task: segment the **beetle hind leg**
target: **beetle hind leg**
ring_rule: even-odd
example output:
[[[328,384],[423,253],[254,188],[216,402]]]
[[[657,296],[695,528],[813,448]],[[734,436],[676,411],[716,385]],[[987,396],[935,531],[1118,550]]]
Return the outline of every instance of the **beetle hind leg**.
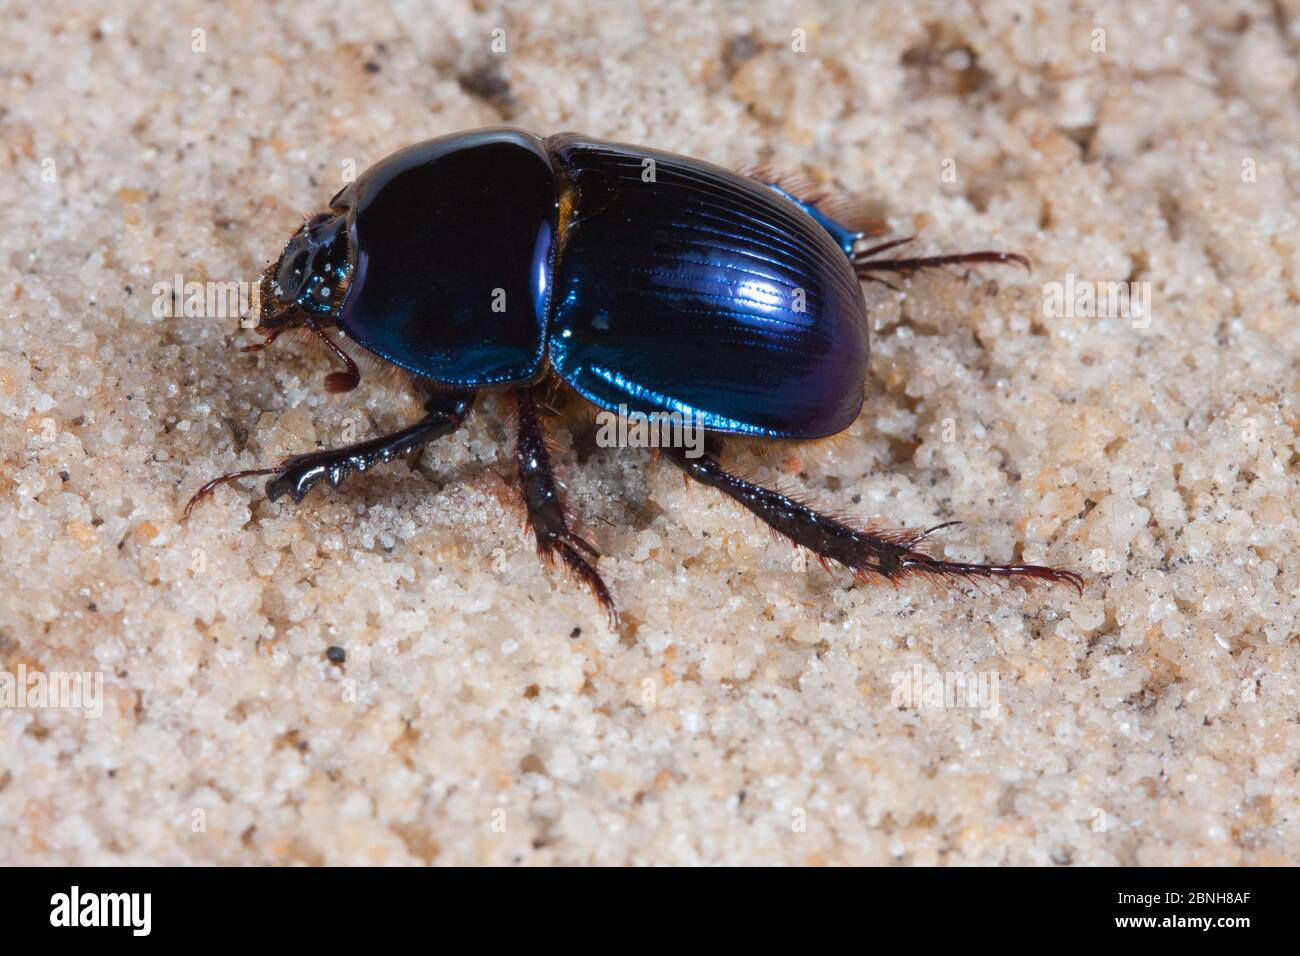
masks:
[[[594,547],[573,530],[562,494],[562,486],[553,469],[547,438],[538,414],[536,397],[528,388],[513,391],[518,426],[515,457],[528,523],[536,538],[538,552],[544,563],[552,564],[557,557],[572,574],[588,588],[609,617],[611,627],[617,628],[618,616],[610,591],[593,564],[601,557]]]
[[[921,270],[953,265],[1000,264],[1018,264],[1029,270],[1030,264],[1027,258],[1021,254],[989,250],[982,250],[966,253],[921,257],[879,258],[881,254],[913,241],[915,237],[909,236],[851,252],[850,257],[855,273],[862,279],[889,285],[879,274],[890,273],[909,275]]]
[[[1039,565],[991,565],[946,561],[919,551],[920,543],[931,534],[956,522],[947,522],[924,531],[886,530],[870,526],[858,527],[820,513],[789,495],[754,484],[725,470],[711,453],[690,459],[681,448],[665,449],[666,455],[691,478],[717,489],[743,506],[780,535],[814,553],[824,565],[831,560],[847,567],[858,580],[883,579],[895,584],[909,577],[922,577],[941,584],[946,582],[1006,579],[1065,584],[1082,593],[1083,581],[1076,573]]]

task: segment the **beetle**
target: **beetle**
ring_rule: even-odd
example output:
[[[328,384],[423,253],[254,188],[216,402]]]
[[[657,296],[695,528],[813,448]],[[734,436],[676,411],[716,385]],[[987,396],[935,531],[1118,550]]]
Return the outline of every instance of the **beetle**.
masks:
[[[606,412],[689,415],[708,436],[703,455],[674,446],[657,451],[686,475],[727,495],[797,546],[848,568],[858,580],[925,577],[938,581],[998,578],[1066,584],[1083,593],[1079,574],[1046,566],[955,562],[932,557],[919,547],[933,531],[889,530],[824,515],[800,500],[733,474],[719,460],[725,441],[794,442],[827,438],[849,428],[863,407],[869,352],[867,310],[860,280],[948,265],[1029,262],[1017,254],[989,251],[914,258],[882,258],[908,238],[862,247],[867,235],[834,219],[816,199],[800,199],[771,176],[749,176],[680,155],[570,134],[542,137],[515,128],[487,128],[419,142],[384,158],[334,195],[327,210],[307,219],[260,282],[259,351],[289,329],[304,329],[321,338],[346,368],[325,377],[328,392],[349,391],[361,380],[358,366],[326,330],[407,373],[426,414],[400,431],[348,446],[293,456],[277,466],[235,472],[209,481],[191,497],[185,513],[224,482],[268,474],[267,497],[301,499],[322,480],[336,487],[345,478],[456,431],[485,390],[509,392],[516,428],[514,460],[527,519],[543,561],[558,560],[588,587],[616,623],[615,601],[596,568],[599,553],[578,533],[554,469],[542,410],[549,388]]]

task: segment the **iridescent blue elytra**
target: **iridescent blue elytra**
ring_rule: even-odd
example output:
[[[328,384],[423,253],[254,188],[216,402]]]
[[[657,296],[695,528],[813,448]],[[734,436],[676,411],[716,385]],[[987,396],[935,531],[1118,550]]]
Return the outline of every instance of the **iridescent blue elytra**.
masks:
[[[868,357],[868,328],[863,294],[848,254],[855,237],[777,188],[698,160],[566,134],[544,138],[514,129],[489,129],[432,140],[402,150],[371,168],[331,200],[336,229],[346,229],[354,269],[336,323],[348,337],[387,360],[436,382],[475,389],[530,381],[549,369],[601,409],[691,414],[713,431],[787,438],[816,438],[840,432],[855,420],[862,406]]]
[[[991,251],[913,258],[879,258],[907,238],[858,249],[862,235],[778,187],[695,159],[567,134],[544,138],[500,127],[429,140],[399,151],[369,169],[302,225],[263,279],[258,351],[290,328],[314,333],[348,368],[325,377],[327,391],[348,391],[360,382],[360,369],[326,330],[333,325],[366,350],[411,373],[409,385],[423,403],[424,417],[389,434],[293,456],[275,467],[236,471],[208,482],[192,497],[186,511],[227,481],[268,474],[267,497],[300,500],[322,480],[337,487],[344,477],[407,454],[461,427],[482,390],[505,391],[516,430],[513,444],[519,491],[541,555],[560,560],[616,619],[612,594],[595,566],[600,554],[581,532],[567,506],[547,441],[546,410],[557,381],[604,411],[678,414],[708,432],[700,446],[659,445],[663,456],[690,478],[724,493],[793,543],[864,578],[1016,578],[1083,586],[1078,575],[1044,566],[971,564],[933,557],[918,547],[932,531],[887,530],[824,515],[797,499],[727,471],[721,459],[728,433],[767,439],[817,439],[847,429],[862,409],[868,358],[868,324],[860,280],[948,265],[1021,262],[1023,256]]]

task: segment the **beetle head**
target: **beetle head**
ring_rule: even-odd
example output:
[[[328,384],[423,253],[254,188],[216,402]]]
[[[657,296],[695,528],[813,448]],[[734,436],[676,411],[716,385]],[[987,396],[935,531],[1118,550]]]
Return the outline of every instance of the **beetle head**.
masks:
[[[313,322],[319,325],[332,324],[351,271],[346,214],[324,212],[309,218],[291,238],[274,266],[264,274],[261,284],[261,312],[257,329],[267,335]]]

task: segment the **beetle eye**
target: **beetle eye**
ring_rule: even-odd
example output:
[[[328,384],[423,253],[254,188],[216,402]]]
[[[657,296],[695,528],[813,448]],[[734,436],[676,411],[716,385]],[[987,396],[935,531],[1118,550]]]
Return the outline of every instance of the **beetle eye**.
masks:
[[[305,278],[309,252],[305,249],[299,249],[296,253],[283,259],[277,274],[276,283],[283,295],[291,298],[297,295],[301,289]]]

